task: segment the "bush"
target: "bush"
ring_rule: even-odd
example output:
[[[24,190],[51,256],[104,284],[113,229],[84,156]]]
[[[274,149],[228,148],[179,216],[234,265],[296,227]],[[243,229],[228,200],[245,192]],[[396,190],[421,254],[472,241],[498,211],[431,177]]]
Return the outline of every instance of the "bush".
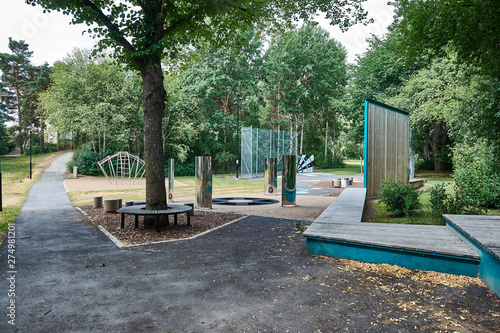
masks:
[[[434,220],[439,221],[444,221],[443,214],[480,214],[484,212],[481,208],[472,206],[468,206],[466,202],[459,196],[459,192],[455,190],[455,196],[446,193],[446,186],[444,183],[440,183],[433,187],[430,191],[430,195],[431,215]]]
[[[175,176],[194,176],[195,174],[195,163],[193,162],[186,162],[181,165],[176,165],[175,168]],[[168,174],[168,168],[166,168],[166,174]]]
[[[48,153],[57,151],[57,145],[55,144],[49,143],[45,143],[43,153],[42,150],[39,142],[37,139],[36,143],[34,140],[31,149],[31,154],[34,155],[38,155],[44,153]],[[26,145],[26,147],[24,151],[24,155],[29,155],[30,153],[30,142],[28,141]]]
[[[388,210],[393,214],[397,216],[404,216],[411,217],[417,212],[420,206],[419,198],[419,194],[410,187],[412,186],[401,183],[396,183],[390,179],[387,179],[381,184],[379,193],[381,202],[385,204]]]
[[[67,167],[69,171],[73,171],[73,166],[77,166],[79,174],[95,176],[101,175],[102,173],[97,163],[99,161],[109,154],[107,153],[102,153],[98,154],[94,153],[90,142],[79,147],[74,153],[71,159],[67,163]]]
[[[315,168],[321,169],[340,168],[345,168],[346,165],[345,165],[343,157],[337,153],[332,163],[332,157],[331,155],[327,155],[327,159],[326,160],[322,157],[318,157],[321,156],[325,156],[321,154],[318,155],[315,155],[315,159],[314,164]]]
[[[463,144],[457,146],[454,151],[454,164],[455,168],[453,176],[456,183],[458,195],[464,202],[468,206],[482,208],[491,208],[495,207],[500,208],[500,181],[499,158],[494,148],[483,141],[480,141],[471,146]]]

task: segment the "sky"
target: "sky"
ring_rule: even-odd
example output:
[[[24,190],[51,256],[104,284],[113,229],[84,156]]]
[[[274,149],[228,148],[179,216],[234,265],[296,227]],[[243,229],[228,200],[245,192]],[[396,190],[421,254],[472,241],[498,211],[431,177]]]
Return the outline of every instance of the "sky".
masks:
[[[0,0],[2,10],[0,12],[0,53],[10,53],[8,46],[8,38],[12,37],[16,40],[24,40],[29,45],[29,49],[35,53],[31,59],[34,65],[41,65],[46,62],[51,65],[56,61],[62,59],[75,48],[92,48],[95,42],[88,34],[81,35],[86,25],[70,25],[70,17],[57,12],[45,13],[41,7],[35,7],[25,4],[23,0]],[[375,22],[367,26],[359,24],[350,28],[348,32],[342,33],[339,28],[330,26],[325,19],[317,19],[323,28],[329,31],[331,36],[342,43],[348,51],[348,62],[354,63],[356,55],[364,53],[367,47],[366,39],[372,34],[381,36],[387,32],[387,28],[393,21],[393,8],[387,5],[387,0],[369,0],[363,5],[368,11],[369,15]]]

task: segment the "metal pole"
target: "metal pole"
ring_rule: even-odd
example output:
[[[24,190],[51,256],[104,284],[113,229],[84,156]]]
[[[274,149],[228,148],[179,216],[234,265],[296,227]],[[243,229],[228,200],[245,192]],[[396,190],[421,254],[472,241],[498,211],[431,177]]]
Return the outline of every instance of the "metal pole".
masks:
[[[242,98],[240,93],[237,92],[236,95],[235,101],[237,108],[237,121],[236,146],[236,177],[238,180],[239,168],[239,107],[241,103]]]
[[[29,133],[30,141],[30,179],[32,179],[32,132],[30,128],[30,135]]]

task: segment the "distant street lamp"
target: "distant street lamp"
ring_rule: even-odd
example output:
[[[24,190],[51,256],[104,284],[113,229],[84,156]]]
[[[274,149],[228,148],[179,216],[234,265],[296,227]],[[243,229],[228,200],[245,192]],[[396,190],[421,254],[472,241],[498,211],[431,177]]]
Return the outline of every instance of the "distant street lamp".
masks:
[[[29,133],[30,145],[30,177],[28,178],[32,179],[32,130],[36,128],[32,125],[31,125],[27,127]]]
[[[236,94],[235,103],[237,107],[237,122],[236,145],[237,145],[236,150],[236,168],[237,166],[236,173],[236,177],[238,180],[239,164],[239,106],[240,108],[242,98],[240,93],[237,92]]]

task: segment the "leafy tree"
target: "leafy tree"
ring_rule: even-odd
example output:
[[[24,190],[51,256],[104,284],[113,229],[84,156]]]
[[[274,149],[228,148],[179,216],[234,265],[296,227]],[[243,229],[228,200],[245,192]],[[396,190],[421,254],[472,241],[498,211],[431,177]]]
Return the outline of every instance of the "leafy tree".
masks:
[[[284,26],[299,18],[307,20],[319,11],[325,12],[328,19],[345,29],[355,22],[366,20],[366,15],[361,6],[362,0],[347,0],[340,5],[336,2],[321,0],[309,1],[301,0],[267,1],[181,1],[152,1],[136,0],[113,2],[107,2],[91,0],[73,0],[69,1],[51,0],[26,0],[30,4],[41,4],[45,9],[62,11],[66,14],[73,14],[73,23],[97,24],[96,28],[89,28],[89,32],[100,38],[98,44],[101,49],[113,47],[117,56],[140,71],[143,84],[144,130],[144,145],[146,164],[146,200],[148,209],[160,209],[166,207],[166,195],[164,175],[162,122],[165,106],[165,93],[161,63],[162,57],[167,56],[173,59],[185,48],[207,39],[218,45],[233,45],[238,43],[239,31],[245,31],[251,27],[263,28]]]
[[[214,156],[215,166],[221,166],[226,172],[228,163],[235,160],[236,140],[236,116],[237,108],[235,104],[236,93],[240,92],[244,97],[240,118],[240,126],[246,126],[250,123],[250,119],[257,119],[259,108],[258,97],[260,92],[258,86],[260,76],[260,67],[262,60],[260,48],[262,44],[260,40],[256,38],[253,32],[244,33],[247,43],[239,52],[226,48],[217,49],[209,46],[198,62],[191,65],[188,71],[182,74],[181,81],[186,97],[198,105],[197,122],[194,127],[198,129],[199,145],[197,151],[202,154]]]
[[[367,40],[368,44],[367,51],[356,59],[356,64],[349,69],[350,82],[347,91],[349,98],[347,102],[347,108],[346,117],[351,122],[352,126],[348,135],[353,138],[357,137],[362,141],[364,124],[364,102],[366,98],[371,98],[385,103],[389,103],[389,99],[399,94],[405,82],[413,75],[428,64],[420,54],[410,56],[400,52],[399,47],[401,40],[399,35],[393,31],[381,38],[373,36]],[[401,109],[406,110],[406,106],[401,105]]]
[[[498,61],[500,57],[500,48],[498,44],[498,37],[500,33],[500,6],[497,0],[395,0],[391,2],[395,7],[396,19],[392,27],[402,35],[401,42],[401,48],[407,52],[416,54],[429,49],[433,50],[436,54],[442,56],[446,55],[445,47],[450,47],[457,55],[457,59],[461,62],[480,66],[486,72],[493,72],[497,78],[500,73],[500,65]]]
[[[396,19],[393,25],[393,29],[402,35],[400,48],[408,53],[416,53],[426,49],[431,49],[433,53],[439,56],[443,56],[450,51],[454,53],[456,62],[469,65],[471,69],[477,69],[479,73],[471,70],[469,75],[472,79],[470,88],[465,92],[468,96],[463,101],[460,114],[456,117],[462,124],[459,132],[471,142],[486,139],[495,149],[500,150],[499,127],[500,115],[498,106],[500,98],[500,64],[498,60],[500,53],[498,38],[500,34],[500,27],[497,22],[500,18],[500,6],[496,0],[471,0],[441,1],[435,0],[423,1],[397,0],[393,2],[396,7]]]
[[[444,171],[446,162],[451,162],[450,156],[451,152],[449,147],[452,142],[459,139],[458,134],[464,126],[457,118],[461,111],[465,93],[469,88],[470,77],[470,68],[456,65],[452,57],[434,61],[430,68],[422,70],[403,85],[399,94],[388,102],[410,112],[410,126],[412,130],[412,145],[415,151],[434,163],[434,170],[439,173]]]
[[[7,139],[8,137],[7,131],[5,123],[6,121],[11,120],[9,108],[10,104],[8,101],[8,99],[10,96],[4,84],[0,82],[0,155],[7,154],[9,152],[8,141]]]
[[[3,73],[1,78],[4,87],[3,91],[7,95],[5,99],[8,109],[14,110],[14,118],[15,124],[11,129],[15,144],[21,148],[22,153],[27,140],[26,126],[32,125],[42,129],[41,142],[43,148],[43,125],[39,118],[38,105],[38,93],[47,88],[48,82],[48,65],[38,66],[32,66],[30,59],[33,53],[29,49],[29,45],[23,41],[16,41],[9,37],[9,48],[12,53],[0,53],[0,69]]]
[[[310,24],[306,24],[299,29],[290,31],[273,39],[266,55],[264,67],[266,72],[268,97],[273,112],[267,116],[274,120],[279,116],[274,113],[281,106],[281,118],[288,118],[291,129],[295,121],[295,130],[298,130],[298,123],[302,123],[301,130],[300,154],[302,150],[306,120],[317,119],[324,124],[330,121],[335,124],[337,116],[341,108],[339,102],[342,98],[347,80],[346,51],[340,43],[330,37],[326,31],[317,26]],[[328,128],[325,128],[325,145],[328,141]],[[307,150],[314,150],[316,146],[310,145]],[[315,136],[318,131],[313,131]]]
[[[142,145],[140,139],[142,137],[140,93],[138,79],[134,73],[126,70],[121,66],[105,58],[90,59],[90,51],[76,49],[73,53],[62,61],[56,63],[51,75],[51,86],[46,92],[41,94],[40,98],[46,118],[56,131],[64,134],[72,132],[90,139],[95,155],[109,151],[127,150],[137,154],[142,154]]]

